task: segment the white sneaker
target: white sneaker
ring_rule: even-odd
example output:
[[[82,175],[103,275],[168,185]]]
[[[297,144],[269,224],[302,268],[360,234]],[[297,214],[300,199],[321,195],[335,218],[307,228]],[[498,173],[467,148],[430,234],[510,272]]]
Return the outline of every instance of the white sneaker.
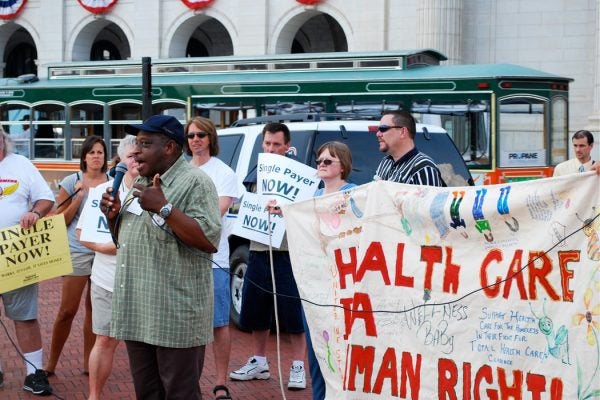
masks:
[[[290,371],[290,375],[288,385],[288,389],[293,390],[301,390],[306,388],[306,373],[304,367],[301,365],[292,365]]]
[[[248,361],[246,365],[235,371],[231,372],[229,376],[233,380],[237,380],[244,381],[256,379],[269,379],[270,377],[269,369],[268,365],[260,365],[254,357],[251,357]]]

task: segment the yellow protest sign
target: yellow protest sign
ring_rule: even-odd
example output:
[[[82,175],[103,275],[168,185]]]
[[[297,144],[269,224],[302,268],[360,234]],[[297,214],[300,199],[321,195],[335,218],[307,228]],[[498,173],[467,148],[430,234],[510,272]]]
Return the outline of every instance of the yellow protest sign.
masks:
[[[32,228],[24,229],[18,225],[5,228],[0,230],[0,294],[8,291],[55,277],[72,273],[72,266],[65,223],[63,215],[56,215],[51,217],[40,219]]]

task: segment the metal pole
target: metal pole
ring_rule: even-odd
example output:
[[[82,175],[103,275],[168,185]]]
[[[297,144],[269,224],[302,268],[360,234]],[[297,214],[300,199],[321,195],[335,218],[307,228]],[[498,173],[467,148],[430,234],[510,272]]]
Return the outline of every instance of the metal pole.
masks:
[[[152,109],[152,87],[151,64],[151,57],[143,57],[142,60],[142,119],[145,120],[149,118],[153,114]]]

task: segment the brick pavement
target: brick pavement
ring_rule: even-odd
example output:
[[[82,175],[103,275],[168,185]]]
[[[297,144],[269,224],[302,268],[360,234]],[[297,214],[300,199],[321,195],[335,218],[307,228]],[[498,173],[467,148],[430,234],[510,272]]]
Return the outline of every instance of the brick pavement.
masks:
[[[87,376],[82,374],[82,329],[83,311],[82,302],[79,313],[75,319],[71,333],[57,366],[56,375],[50,378],[55,393],[64,399],[73,400],[83,400],[87,398],[88,388]],[[4,330],[0,326],[0,357],[5,375],[4,387],[0,389],[0,399],[5,400],[28,399],[39,398],[21,390],[25,372],[23,362],[9,341]],[[234,399],[260,400],[283,399],[279,385],[279,375],[277,370],[276,345],[275,335],[271,335],[267,355],[270,361],[271,379],[264,381],[236,382],[231,381],[227,383]],[[52,326],[60,300],[60,277],[40,284],[39,311],[44,347],[44,361],[48,356]],[[124,345],[120,344],[117,350],[112,373],[104,389],[103,398],[107,400],[123,400],[135,398],[129,371],[129,366]],[[229,370],[237,368],[246,362],[251,346],[251,335],[232,328],[232,350]],[[214,377],[214,363],[212,347],[207,346],[204,372],[200,382],[204,399],[212,399],[212,381]],[[283,334],[281,338],[283,382],[286,388],[291,360],[289,338]],[[286,398],[290,400],[299,400],[310,399],[310,384],[305,391],[289,391],[284,388]],[[1,320],[7,327],[14,341],[14,329],[11,321],[2,315]]]

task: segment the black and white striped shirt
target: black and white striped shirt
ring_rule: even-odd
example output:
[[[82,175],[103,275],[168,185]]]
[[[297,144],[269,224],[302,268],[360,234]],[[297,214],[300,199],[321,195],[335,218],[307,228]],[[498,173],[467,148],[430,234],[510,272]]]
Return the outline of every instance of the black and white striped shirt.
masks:
[[[442,178],[439,170],[432,159],[428,156],[418,151],[416,147],[396,161],[389,155],[384,158],[380,163],[376,172],[376,178],[401,183],[432,186],[447,186]]]

